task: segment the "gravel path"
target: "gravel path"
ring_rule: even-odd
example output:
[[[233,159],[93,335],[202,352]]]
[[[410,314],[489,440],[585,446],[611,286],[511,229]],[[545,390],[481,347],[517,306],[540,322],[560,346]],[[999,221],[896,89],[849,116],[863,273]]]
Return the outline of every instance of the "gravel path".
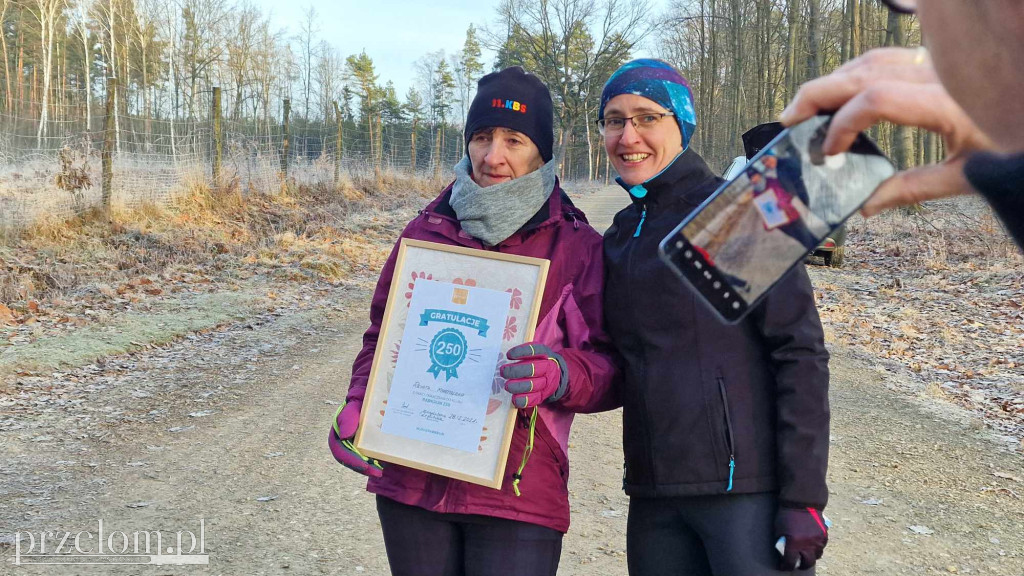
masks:
[[[335,574],[386,575],[388,571],[372,497],[363,491],[361,478],[334,463],[325,447],[328,422],[346,387],[350,364],[360,345],[373,278],[363,278],[269,313],[173,344],[47,377],[26,378],[16,384],[16,394],[0,400],[0,574]],[[1024,572],[1024,466],[1019,455],[994,439],[984,422],[971,413],[910,390],[905,372],[840,344],[833,344],[831,498],[827,512],[835,524],[819,574],[987,574],[1019,576]],[[628,501],[621,491],[620,412],[578,418],[570,443],[573,524],[565,542],[560,575],[625,575],[624,536]],[[203,518],[209,566],[121,567],[13,566],[10,534],[16,530],[94,530],[100,517],[108,530],[196,530]],[[604,224],[625,198],[612,187],[580,201],[596,225]]]

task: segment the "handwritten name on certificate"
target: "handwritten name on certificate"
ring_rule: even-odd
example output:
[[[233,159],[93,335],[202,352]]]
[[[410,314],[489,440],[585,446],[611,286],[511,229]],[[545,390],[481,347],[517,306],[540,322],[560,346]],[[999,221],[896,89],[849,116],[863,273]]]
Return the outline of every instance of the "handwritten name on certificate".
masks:
[[[383,432],[469,452],[477,451],[502,345],[503,334],[510,305],[511,294],[494,290],[419,279],[414,284],[408,317],[381,427]]]

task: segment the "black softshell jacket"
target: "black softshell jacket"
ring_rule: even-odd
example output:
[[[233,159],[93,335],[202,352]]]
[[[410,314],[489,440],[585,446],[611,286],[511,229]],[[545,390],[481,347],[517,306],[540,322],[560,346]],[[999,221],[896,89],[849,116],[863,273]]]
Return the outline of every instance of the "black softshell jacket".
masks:
[[[983,195],[993,208],[1018,246],[1024,250],[1024,152],[1005,156],[989,153],[976,153],[969,159],[964,169],[966,175],[971,184]]]
[[[620,392],[624,410],[625,491],[631,496],[656,498],[730,493],[731,462],[734,466],[731,493],[779,492],[781,506],[824,508],[827,500],[826,473],[829,446],[828,357],[810,280],[801,263],[739,324],[731,326],[724,323],[657,256],[659,242],[722,183],[696,152],[688,151],[645,186],[648,195],[619,212],[604,238],[606,271],[605,310],[608,331],[624,359],[625,375]]]

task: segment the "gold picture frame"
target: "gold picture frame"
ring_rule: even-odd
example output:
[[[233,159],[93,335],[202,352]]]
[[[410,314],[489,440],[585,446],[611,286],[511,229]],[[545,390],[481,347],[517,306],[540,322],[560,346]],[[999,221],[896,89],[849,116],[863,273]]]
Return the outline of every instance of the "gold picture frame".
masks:
[[[515,421],[515,411],[511,404],[511,396],[500,385],[500,379],[495,375],[478,451],[473,453],[385,433],[381,428],[393,377],[401,348],[401,340],[407,319],[413,284],[418,280],[431,280],[508,292],[511,296],[509,311],[503,331],[501,354],[516,345],[532,340],[537,324],[550,264],[549,260],[402,238],[400,245],[365,395],[355,445],[363,454],[380,460],[498,489],[502,484]]]

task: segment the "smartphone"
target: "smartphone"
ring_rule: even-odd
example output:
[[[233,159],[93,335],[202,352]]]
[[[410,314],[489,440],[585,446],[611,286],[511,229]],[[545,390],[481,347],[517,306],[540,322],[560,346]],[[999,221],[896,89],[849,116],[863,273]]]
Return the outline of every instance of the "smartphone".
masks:
[[[895,173],[896,169],[871,140],[861,133],[848,152],[826,157],[821,149],[832,116],[818,116],[781,132],[757,152],[738,175],[724,184],[696,209],[660,243],[660,256],[681,278],[691,284],[707,304],[729,323],[739,322],[760,301],[787,272],[799,263],[860,208],[879,185]]]

